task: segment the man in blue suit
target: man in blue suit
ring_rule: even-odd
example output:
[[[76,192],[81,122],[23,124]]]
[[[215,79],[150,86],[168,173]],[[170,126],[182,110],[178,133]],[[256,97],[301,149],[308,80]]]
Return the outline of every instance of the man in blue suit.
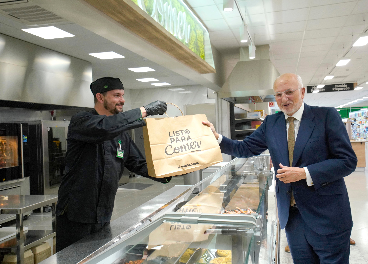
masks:
[[[357,162],[356,156],[351,146],[348,135],[340,116],[334,108],[309,106],[303,102],[305,91],[300,77],[294,74],[286,73],[277,78],[274,84],[275,97],[281,112],[267,116],[261,126],[251,135],[242,141],[232,140],[218,134],[210,122],[202,122],[211,128],[220,145],[221,152],[238,157],[249,157],[258,155],[268,149],[276,172],[276,192],[280,226],[285,229],[286,235],[293,259],[295,264],[323,264],[327,263],[342,264],[349,263],[350,246],[349,241],[352,225],[351,210],[347,191],[343,177],[347,176],[355,170]]]

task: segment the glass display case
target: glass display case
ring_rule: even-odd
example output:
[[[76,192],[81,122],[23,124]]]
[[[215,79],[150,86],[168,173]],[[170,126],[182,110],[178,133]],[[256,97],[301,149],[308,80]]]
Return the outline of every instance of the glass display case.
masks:
[[[275,222],[268,223],[268,188],[273,176],[269,169],[269,156],[259,156],[248,159],[235,159],[225,166],[193,186],[193,190],[201,184],[202,190],[199,194],[191,194],[188,199],[177,204],[173,212],[169,212],[139,229],[129,233],[125,233],[115,238],[107,245],[93,253],[83,260],[84,263],[184,263],[274,263],[276,249]]]

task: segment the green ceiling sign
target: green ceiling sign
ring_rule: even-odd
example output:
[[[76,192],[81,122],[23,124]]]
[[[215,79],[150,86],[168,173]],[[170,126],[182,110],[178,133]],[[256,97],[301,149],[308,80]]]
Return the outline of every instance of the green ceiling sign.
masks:
[[[184,2],[180,0],[131,0],[136,4],[182,43],[208,63],[213,67],[214,67],[211,45],[210,46],[209,34],[206,29]]]

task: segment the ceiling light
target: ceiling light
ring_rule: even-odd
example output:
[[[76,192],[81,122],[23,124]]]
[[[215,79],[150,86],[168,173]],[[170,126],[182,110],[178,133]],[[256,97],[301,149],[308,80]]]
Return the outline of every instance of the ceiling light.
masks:
[[[183,91],[186,89],[180,88],[172,88],[167,90],[174,91]]]
[[[357,87],[355,87],[354,90],[360,90],[364,88],[359,86]]]
[[[136,68],[128,68],[128,70],[135,72],[144,72],[155,71],[154,69],[147,67],[140,67]]]
[[[342,59],[335,65],[338,66],[344,66],[349,63],[350,59]]]
[[[180,93],[184,93],[182,94],[187,93],[192,93],[192,91],[184,91],[182,92],[178,92]]]
[[[319,91],[320,90],[316,89],[311,93],[319,93]]]
[[[244,43],[248,42],[248,32],[246,24],[243,24],[240,28],[240,42]]]
[[[359,38],[353,45],[354,46],[364,46],[368,44],[368,36],[363,36]]]
[[[329,80],[334,78],[334,76],[327,76],[323,79],[325,80]]]
[[[326,85],[317,85],[317,88],[322,88]]]
[[[154,78],[143,78],[141,79],[136,79],[137,81],[142,82],[149,82],[160,81]]]
[[[234,0],[223,0],[223,11],[225,12],[229,12],[233,11],[234,7]]]
[[[90,55],[97,58],[102,59],[112,59],[121,58],[125,58],[125,57],[119,54],[112,51],[108,52],[93,53],[89,53],[89,55]]]
[[[34,35],[44,39],[53,39],[60,38],[73,37],[75,36],[67,32],[53,26],[49,26],[47,27],[32,28],[26,29],[21,29],[26,32]]]
[[[255,57],[255,52],[256,48],[254,44],[252,42],[249,46],[249,59],[254,59]]]
[[[170,83],[164,82],[162,83],[151,83],[151,85],[156,86],[163,86],[172,85]]]

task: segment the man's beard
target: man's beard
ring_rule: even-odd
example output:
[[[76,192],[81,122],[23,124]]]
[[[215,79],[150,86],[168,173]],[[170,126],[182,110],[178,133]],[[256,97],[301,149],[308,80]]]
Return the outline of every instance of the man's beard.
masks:
[[[116,108],[116,104],[115,107],[110,109],[108,106],[108,102],[106,101],[104,101],[104,108],[112,114],[114,115],[119,113],[123,111],[123,107],[121,111]]]

